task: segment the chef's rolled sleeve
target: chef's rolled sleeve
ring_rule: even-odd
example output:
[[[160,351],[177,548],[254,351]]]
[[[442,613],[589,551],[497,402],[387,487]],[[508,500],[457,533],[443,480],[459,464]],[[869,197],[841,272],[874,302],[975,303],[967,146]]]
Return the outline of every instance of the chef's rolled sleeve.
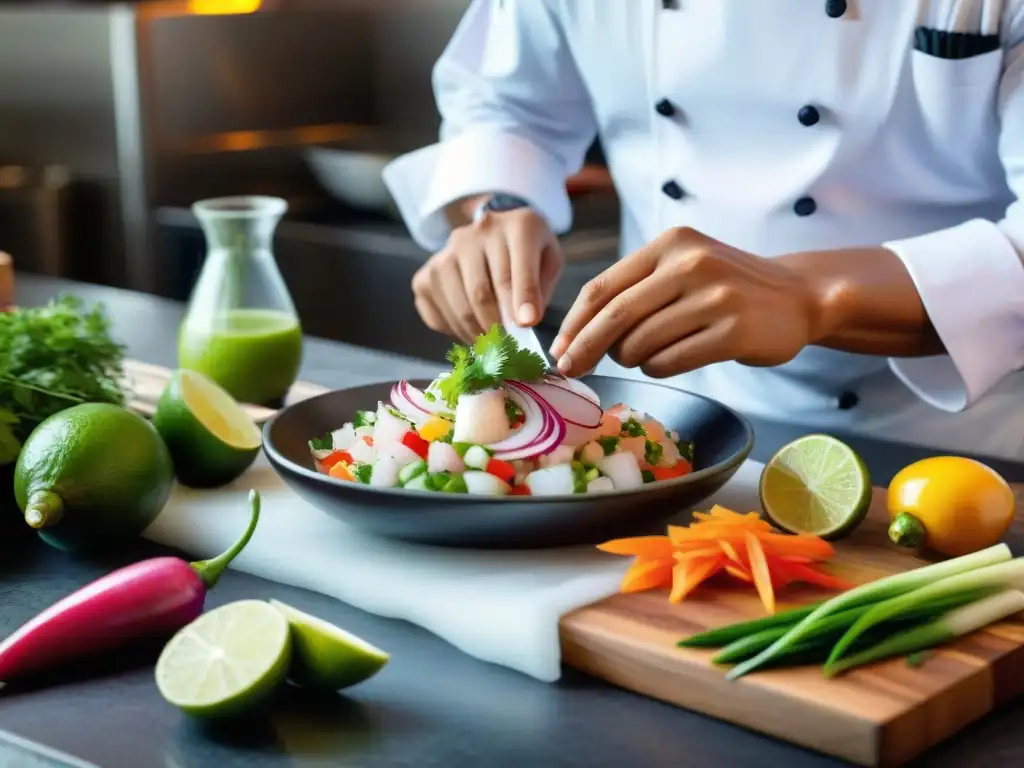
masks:
[[[1017,250],[998,224],[982,220],[973,220],[952,228],[886,244],[902,261],[914,281],[926,311],[947,352],[943,356],[891,359],[890,365],[898,377],[921,399],[942,410],[955,412],[967,409],[1008,374],[1024,366],[1024,266]]]
[[[547,221],[555,232],[562,233],[571,227],[572,211],[564,181],[582,167],[585,155],[596,134],[596,123],[588,95],[564,38],[560,23],[546,0],[473,0],[434,70],[434,89],[442,122],[439,142],[395,159],[384,171],[384,179],[416,243],[429,250],[441,249],[450,231],[444,209],[461,198],[488,192],[502,192],[526,199]]]

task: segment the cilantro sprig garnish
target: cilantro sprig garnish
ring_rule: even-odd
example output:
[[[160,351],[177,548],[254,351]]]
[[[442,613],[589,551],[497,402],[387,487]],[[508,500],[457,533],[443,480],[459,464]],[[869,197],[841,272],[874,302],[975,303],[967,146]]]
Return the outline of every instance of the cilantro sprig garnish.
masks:
[[[446,359],[453,365],[450,374],[439,382],[437,389],[442,398],[451,408],[455,408],[460,395],[497,387],[507,380],[536,381],[542,378],[547,370],[547,365],[541,356],[519,347],[515,340],[499,325],[495,324],[486,333],[479,336],[471,348],[456,343],[449,352]]]

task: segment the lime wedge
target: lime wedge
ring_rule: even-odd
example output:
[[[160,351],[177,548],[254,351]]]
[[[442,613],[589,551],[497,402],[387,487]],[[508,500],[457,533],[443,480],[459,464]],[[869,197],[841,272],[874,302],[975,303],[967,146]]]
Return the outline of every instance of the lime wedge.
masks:
[[[840,440],[825,434],[809,434],[785,445],[768,461],[760,477],[760,499],[765,513],[780,528],[792,533],[808,533],[828,539],[842,538],[858,526],[867,514],[871,501],[872,487],[868,469],[855,451]]]
[[[156,666],[156,682],[161,695],[170,703],[192,716],[206,718],[233,716],[257,707],[284,680],[291,657],[291,635],[288,623],[281,613],[265,602],[258,600],[242,600],[211,610],[177,632],[163,649]]]
[[[389,654],[354,635],[318,618],[275,600],[269,603],[283,615],[291,626],[294,652],[292,666],[289,676],[297,685],[331,691],[335,691],[358,684],[373,676],[385,666],[390,658]]]
[[[181,369],[173,374],[157,404],[152,422],[167,445],[172,457],[179,482],[190,487],[213,487],[223,485],[237,478],[253,463],[261,447],[262,437],[259,428],[235,400],[216,383],[197,372]]]

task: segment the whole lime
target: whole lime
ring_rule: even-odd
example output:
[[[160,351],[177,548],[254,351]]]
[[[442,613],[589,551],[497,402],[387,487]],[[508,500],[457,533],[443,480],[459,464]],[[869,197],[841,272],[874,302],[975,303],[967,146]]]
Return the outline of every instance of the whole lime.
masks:
[[[14,486],[16,501],[28,524],[48,543],[58,548],[76,551],[95,549],[138,536],[160,513],[172,489],[174,473],[170,454],[154,427],[140,416],[116,405],[95,403],[78,405],[55,414],[41,423],[25,441],[15,469]]]

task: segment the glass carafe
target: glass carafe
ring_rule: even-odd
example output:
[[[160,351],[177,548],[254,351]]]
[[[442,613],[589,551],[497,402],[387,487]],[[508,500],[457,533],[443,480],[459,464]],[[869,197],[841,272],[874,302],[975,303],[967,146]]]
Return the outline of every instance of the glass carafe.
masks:
[[[192,205],[206,238],[207,253],[179,332],[178,358],[180,367],[198,371],[216,381],[238,401],[273,406],[281,402],[298,375],[302,354],[302,333],[295,307],[274,259],[272,245],[274,232],[287,207],[286,201],[274,197],[248,196],[203,200]]]

